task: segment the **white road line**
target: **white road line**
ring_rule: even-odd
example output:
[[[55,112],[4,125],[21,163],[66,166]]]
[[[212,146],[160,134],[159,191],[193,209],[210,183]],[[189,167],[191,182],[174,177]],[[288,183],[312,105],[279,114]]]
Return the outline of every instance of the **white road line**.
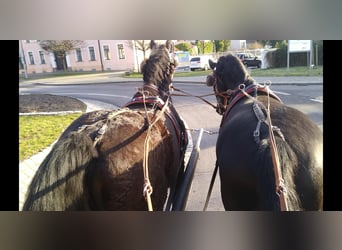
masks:
[[[132,96],[128,97],[130,96],[119,95],[107,94],[103,94],[89,93],[91,94],[87,93],[82,93],[82,95],[93,96],[107,96],[112,97],[127,98],[132,98]],[[55,94],[62,95],[73,95],[76,93],[57,93]]]
[[[284,92],[276,91],[272,91],[275,93],[282,95],[288,95],[288,96],[292,94]],[[314,102],[323,103],[323,100],[319,99],[308,99]]]
[[[283,95],[292,95],[290,93],[277,91],[272,91],[275,93]]]
[[[315,99],[309,99],[312,101],[320,103],[323,103],[323,100]]]

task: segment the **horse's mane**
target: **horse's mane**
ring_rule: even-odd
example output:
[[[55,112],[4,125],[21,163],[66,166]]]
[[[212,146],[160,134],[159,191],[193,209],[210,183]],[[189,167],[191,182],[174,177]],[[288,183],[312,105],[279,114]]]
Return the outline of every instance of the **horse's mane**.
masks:
[[[225,83],[229,85],[230,88],[232,84],[237,84],[237,85],[244,82],[247,78],[251,78],[246,68],[240,60],[239,58],[230,53],[225,56],[220,57],[216,65],[216,68],[215,73],[218,78]]]
[[[155,44],[151,43],[151,49],[152,51],[150,57],[142,62],[141,66],[141,70],[143,75],[143,79],[144,83],[149,84],[153,84],[157,86],[159,90],[165,91],[167,92],[172,81],[172,76],[178,63],[172,56],[172,50],[168,49],[167,45],[163,44],[158,46],[154,43]]]

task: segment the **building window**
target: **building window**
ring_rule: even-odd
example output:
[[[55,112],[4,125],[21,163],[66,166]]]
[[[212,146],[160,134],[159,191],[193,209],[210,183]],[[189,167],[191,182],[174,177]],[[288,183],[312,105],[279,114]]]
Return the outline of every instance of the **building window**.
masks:
[[[124,51],[123,44],[118,44],[118,47],[117,45],[118,49],[119,59],[125,59],[125,55]]]
[[[29,60],[30,64],[33,65],[35,64],[34,61],[33,53],[32,52],[28,52]]]
[[[106,60],[110,60],[110,55],[109,46],[108,45],[104,45],[103,47],[104,53],[104,57]]]
[[[88,48],[89,50],[89,57],[90,61],[95,61],[95,52],[94,47],[90,47]]]
[[[43,51],[39,51],[39,53],[41,64],[46,64],[44,53]]]
[[[75,49],[76,53],[76,60],[77,62],[81,62],[82,60],[82,56],[81,49],[79,48],[77,48]]]

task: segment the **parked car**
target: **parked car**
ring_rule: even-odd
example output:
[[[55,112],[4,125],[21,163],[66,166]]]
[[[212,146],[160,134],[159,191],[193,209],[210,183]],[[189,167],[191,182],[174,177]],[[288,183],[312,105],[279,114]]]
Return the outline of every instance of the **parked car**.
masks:
[[[237,55],[246,67],[254,67],[261,68],[262,61],[258,57],[253,55],[250,53],[238,53],[235,55]]]
[[[205,71],[209,69],[209,59],[214,59],[210,56],[195,56],[190,59],[190,67],[191,71],[198,70],[205,70]]]

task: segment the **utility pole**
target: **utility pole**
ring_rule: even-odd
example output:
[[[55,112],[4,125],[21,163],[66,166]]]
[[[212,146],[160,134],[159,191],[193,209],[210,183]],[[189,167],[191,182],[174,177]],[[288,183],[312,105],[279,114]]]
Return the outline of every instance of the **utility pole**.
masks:
[[[102,56],[100,42],[100,40],[98,40],[98,44],[100,59],[101,67],[101,71],[104,72],[104,69]]]
[[[20,41],[21,54],[22,54],[21,58],[24,68],[25,79],[29,78],[28,77],[27,71],[27,67],[25,57],[24,51],[23,47],[22,40],[18,40]]]

